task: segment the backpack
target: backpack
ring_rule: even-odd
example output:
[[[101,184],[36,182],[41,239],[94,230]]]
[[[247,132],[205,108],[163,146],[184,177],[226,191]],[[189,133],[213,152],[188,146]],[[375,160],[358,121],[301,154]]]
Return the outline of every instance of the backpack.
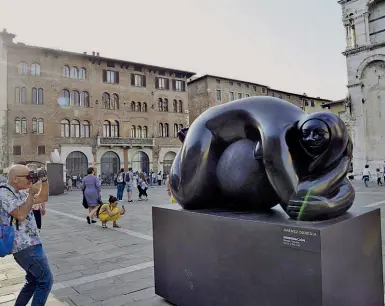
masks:
[[[118,174],[117,181],[118,183],[122,183],[123,182],[123,178],[124,172],[123,174],[122,172]]]
[[[125,181],[128,182],[130,181],[130,172],[127,172],[125,175]]]
[[[13,219],[13,217],[11,216],[9,225],[0,225],[0,257],[4,257],[10,254],[13,246],[15,233],[14,229],[12,225]],[[6,186],[0,184],[0,188],[5,188],[12,192],[12,194],[16,196],[12,190]],[[17,219],[16,222],[16,229],[19,230],[19,225]]]

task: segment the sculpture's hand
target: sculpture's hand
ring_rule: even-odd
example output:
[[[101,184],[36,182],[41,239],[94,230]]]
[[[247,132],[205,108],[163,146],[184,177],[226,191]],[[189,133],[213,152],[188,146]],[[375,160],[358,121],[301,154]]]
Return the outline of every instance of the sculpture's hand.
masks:
[[[291,198],[286,208],[286,212],[292,219],[299,220],[318,220],[323,219],[323,215],[329,211],[330,207],[327,199],[321,196],[310,195],[308,196],[300,196],[297,194]]]

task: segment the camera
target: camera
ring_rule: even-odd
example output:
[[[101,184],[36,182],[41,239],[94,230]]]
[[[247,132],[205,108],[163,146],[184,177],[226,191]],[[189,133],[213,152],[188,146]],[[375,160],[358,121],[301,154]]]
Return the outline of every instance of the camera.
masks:
[[[28,180],[32,182],[32,184],[36,184],[41,178],[46,177],[47,171],[43,169],[39,169],[35,170],[31,170],[28,175],[27,178]]]

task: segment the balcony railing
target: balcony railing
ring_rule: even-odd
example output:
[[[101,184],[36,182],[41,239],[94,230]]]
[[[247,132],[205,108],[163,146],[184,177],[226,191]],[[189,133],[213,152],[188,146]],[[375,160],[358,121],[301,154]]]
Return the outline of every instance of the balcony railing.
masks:
[[[98,146],[132,146],[130,147],[138,146],[142,147],[149,146],[151,147],[154,146],[154,139],[152,138],[135,138],[115,137],[98,137]]]
[[[85,138],[73,137],[55,137],[55,142],[61,144],[69,144],[78,145],[76,144],[84,145],[95,146],[96,144],[96,138],[94,137],[89,138],[83,137]]]

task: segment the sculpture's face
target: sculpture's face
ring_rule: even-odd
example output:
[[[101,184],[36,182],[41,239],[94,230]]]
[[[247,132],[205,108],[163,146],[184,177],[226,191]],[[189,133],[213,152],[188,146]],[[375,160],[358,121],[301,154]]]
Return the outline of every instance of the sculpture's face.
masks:
[[[301,136],[300,140],[304,148],[310,153],[314,155],[319,155],[323,153],[327,148],[329,144],[330,140],[330,135],[328,127],[323,121],[316,119],[311,119],[303,124],[301,128]]]

